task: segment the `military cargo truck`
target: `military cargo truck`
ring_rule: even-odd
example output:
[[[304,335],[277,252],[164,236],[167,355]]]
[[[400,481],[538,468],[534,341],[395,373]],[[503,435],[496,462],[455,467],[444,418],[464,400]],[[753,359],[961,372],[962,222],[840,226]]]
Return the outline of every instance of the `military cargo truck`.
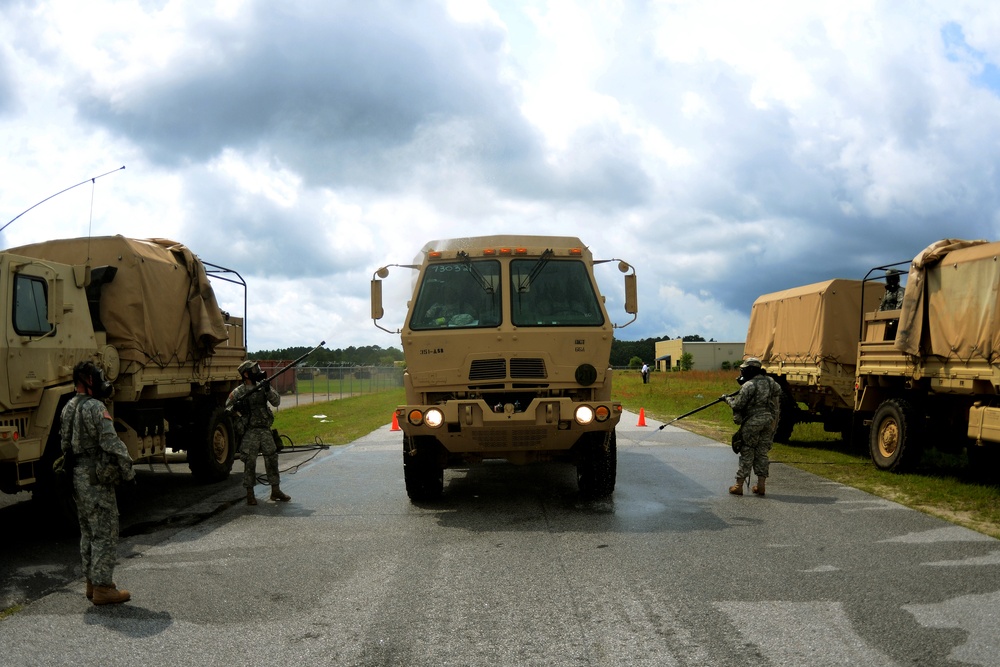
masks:
[[[388,265],[377,270],[372,280],[372,316],[378,328],[401,336],[406,366],[404,377],[407,403],[395,411],[403,436],[404,485],[412,501],[431,500],[443,493],[443,470],[501,458],[519,465],[533,462],[565,461],[576,465],[579,491],[588,498],[612,495],[616,478],[616,426],[621,417],[621,404],[612,400],[612,371],[608,365],[614,329],[634,322],[637,314],[635,270],[623,260],[594,260],[590,250],[577,237],[498,236],[438,240],[426,244],[412,265]],[[417,272],[402,329],[390,330],[377,323],[383,316],[382,279],[388,276],[389,266],[400,266]],[[600,294],[593,267],[604,262],[616,261],[621,272],[626,273],[624,310],[633,318],[622,325],[612,324]]]
[[[778,379],[789,398],[782,403],[777,440],[786,442],[796,421],[822,421],[828,431],[839,431],[866,446],[877,468],[894,471],[918,460],[922,447],[931,444],[942,450],[965,450],[973,468],[996,471],[1000,456],[1000,243],[944,239],[929,246],[911,261],[873,268],[862,281],[833,280],[762,296],[754,303],[744,354],[761,358],[763,367]],[[909,269],[904,296],[900,309],[879,310],[886,275],[899,265]]]
[[[45,491],[51,475],[51,462],[58,456],[60,412],[73,393],[72,368],[83,359],[96,362],[115,389],[107,404],[117,430],[136,462],[163,460],[167,449],[185,450],[193,475],[207,481],[223,479],[231,471],[235,446],[232,425],[223,408],[228,393],[239,383],[238,365],[247,357],[242,320],[224,313],[218,305],[209,275],[243,286],[245,296],[245,284],[235,271],[202,262],[183,244],[162,239],[141,240],[117,237],[66,239],[7,249],[0,253],[0,301],[3,305],[3,362],[0,380],[0,490],[9,494],[24,490]]]
[[[858,359],[855,413],[870,426],[869,448],[873,460],[880,469],[894,470],[918,459],[924,445],[931,444],[941,449],[966,447],[970,464],[982,470],[991,469],[994,480],[1000,446],[1000,243],[944,239],[929,246],[911,261],[901,310],[878,311],[878,304],[866,304]]]
[[[859,333],[861,324],[862,304],[878,304],[885,289],[881,283],[870,281],[834,279],[759,296],[753,303],[744,351],[746,356],[760,358],[765,371],[777,380],[783,391],[776,442],[789,442],[795,423],[822,422],[825,431],[840,433],[846,441],[852,437]]]

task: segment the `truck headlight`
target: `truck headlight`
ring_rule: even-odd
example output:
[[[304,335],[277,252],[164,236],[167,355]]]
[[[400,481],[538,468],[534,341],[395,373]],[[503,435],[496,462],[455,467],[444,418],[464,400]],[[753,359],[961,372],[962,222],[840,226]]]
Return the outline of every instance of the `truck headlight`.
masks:
[[[584,425],[591,423],[594,418],[594,411],[590,406],[584,405],[576,407],[575,414],[575,419],[579,424]]]
[[[442,411],[436,408],[430,408],[424,415],[424,419],[427,426],[434,428],[441,426],[444,421],[444,417]]]

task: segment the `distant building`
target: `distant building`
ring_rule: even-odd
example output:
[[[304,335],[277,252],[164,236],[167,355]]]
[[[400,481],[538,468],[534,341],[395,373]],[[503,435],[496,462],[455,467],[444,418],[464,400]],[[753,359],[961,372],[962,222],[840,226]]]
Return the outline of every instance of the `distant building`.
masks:
[[[679,370],[682,354],[691,353],[693,363],[692,370],[720,370],[725,362],[729,362],[731,367],[738,367],[742,361],[744,353],[744,342],[733,343],[713,342],[695,342],[676,340],[655,341],[655,362],[657,370]]]

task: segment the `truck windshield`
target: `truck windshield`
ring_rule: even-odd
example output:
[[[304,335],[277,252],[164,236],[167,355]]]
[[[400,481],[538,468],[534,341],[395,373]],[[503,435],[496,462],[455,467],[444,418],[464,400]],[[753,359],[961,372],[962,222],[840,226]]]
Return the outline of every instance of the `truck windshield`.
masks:
[[[599,326],[604,324],[604,316],[599,304],[586,266],[581,260],[552,260],[540,264],[539,260],[513,260],[511,266],[512,322],[515,326]]]
[[[495,260],[481,260],[472,262],[458,262],[438,263],[428,266],[424,272],[409,326],[413,330],[423,330],[443,328],[454,328],[497,327],[501,322],[501,297],[500,264]]]

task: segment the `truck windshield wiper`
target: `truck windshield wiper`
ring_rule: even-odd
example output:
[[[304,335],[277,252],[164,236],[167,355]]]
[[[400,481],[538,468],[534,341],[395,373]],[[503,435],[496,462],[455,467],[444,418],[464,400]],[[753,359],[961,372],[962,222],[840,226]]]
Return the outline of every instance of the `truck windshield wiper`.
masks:
[[[518,286],[518,292],[525,292],[534,279],[542,270],[549,260],[553,253],[553,249],[546,249],[536,262],[527,276],[523,278]]]
[[[462,259],[470,272],[486,293],[493,294],[494,290],[493,286],[473,264],[468,253],[464,251],[458,251],[458,257]]]

